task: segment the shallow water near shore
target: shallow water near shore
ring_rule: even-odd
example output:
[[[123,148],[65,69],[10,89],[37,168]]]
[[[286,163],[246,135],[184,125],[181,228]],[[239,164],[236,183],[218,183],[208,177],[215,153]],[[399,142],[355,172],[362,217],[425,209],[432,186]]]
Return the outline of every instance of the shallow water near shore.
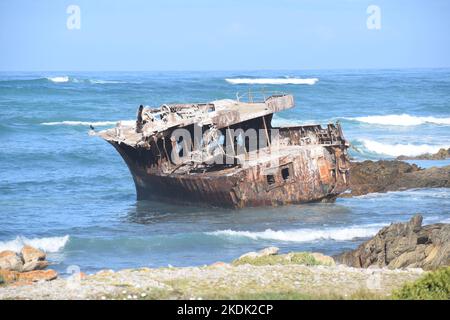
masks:
[[[221,98],[234,98],[236,93],[259,89],[292,92],[296,100],[296,108],[276,115],[274,121],[276,125],[299,124],[340,120],[346,136],[352,143],[351,155],[356,159],[391,159],[401,154],[416,155],[450,146],[450,70],[428,70],[294,71],[234,72],[58,73],[0,73],[0,134],[3,144],[0,155],[0,250],[9,249],[18,250],[25,242],[47,251],[55,269],[63,273],[73,264],[88,273],[107,268],[203,265],[220,260],[229,261],[246,252],[272,245],[280,247],[283,252],[310,250],[331,254],[353,247],[377,232],[381,227],[395,221],[406,221],[416,212],[424,215],[424,223],[450,222],[450,189],[423,189],[338,199],[335,203],[318,203],[271,208],[254,208],[234,210],[177,205],[146,201],[137,202],[132,179],[123,161],[113,148],[101,139],[87,136],[88,127],[91,123],[98,129],[110,127],[118,120],[132,120],[140,103],[156,106],[163,103],[208,101]],[[412,161],[423,167],[449,165],[449,160],[437,161]]]

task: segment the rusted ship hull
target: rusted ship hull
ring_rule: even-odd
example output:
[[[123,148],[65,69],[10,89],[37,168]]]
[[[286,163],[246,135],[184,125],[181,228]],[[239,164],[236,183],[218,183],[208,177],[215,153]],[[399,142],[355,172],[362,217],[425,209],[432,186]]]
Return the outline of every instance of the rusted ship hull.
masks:
[[[251,206],[273,206],[333,199],[348,188],[350,166],[347,154],[348,144],[344,138],[339,124],[329,124],[324,128],[318,125],[272,128],[271,121],[274,113],[294,106],[293,96],[284,94],[272,96],[259,103],[246,103],[230,100],[221,100],[205,104],[164,105],[157,109],[139,109],[136,126],[121,126],[100,132],[99,135],[114,146],[124,159],[134,179],[138,200],[156,199],[173,203],[192,203],[222,207],[241,208]],[[177,130],[182,130],[184,134],[178,135]]]
[[[162,175],[150,172],[153,170],[149,167],[142,166],[142,153],[137,150],[122,144],[112,143],[125,161],[134,179],[138,200],[160,200],[169,202],[197,204],[235,208],[265,206],[275,206],[326,200],[334,200],[336,196],[348,189],[349,173],[349,163],[345,153],[345,146],[303,146],[293,155],[288,155],[278,158],[279,162],[275,168],[269,163],[253,166],[237,171],[233,168],[207,173]]]

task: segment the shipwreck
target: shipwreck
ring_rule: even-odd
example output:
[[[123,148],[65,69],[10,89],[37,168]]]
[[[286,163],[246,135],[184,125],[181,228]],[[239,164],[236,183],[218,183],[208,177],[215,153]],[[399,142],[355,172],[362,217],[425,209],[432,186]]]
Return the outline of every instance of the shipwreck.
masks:
[[[271,206],[318,201],[332,201],[349,187],[349,160],[347,151],[349,144],[345,139],[339,123],[331,123],[324,127],[320,125],[287,126],[277,127],[272,126],[272,118],[274,113],[294,107],[294,96],[282,93],[262,97],[259,101],[249,95],[248,99],[237,96],[236,100],[219,100],[206,103],[182,104],[165,104],[157,108],[139,106],[136,122],[118,122],[116,127],[94,133],[113,145],[124,159],[133,177],[138,200],[151,199],[182,203],[194,203],[222,207]]]

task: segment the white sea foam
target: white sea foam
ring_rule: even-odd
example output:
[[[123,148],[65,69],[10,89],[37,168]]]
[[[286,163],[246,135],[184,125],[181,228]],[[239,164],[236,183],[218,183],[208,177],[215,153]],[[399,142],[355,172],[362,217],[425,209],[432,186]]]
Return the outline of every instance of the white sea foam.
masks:
[[[50,126],[67,125],[65,126],[87,126],[91,125],[95,127],[96,126],[107,126],[116,125],[119,121],[94,121],[90,122],[86,121],[60,121],[58,122],[45,122],[41,123],[41,125]],[[124,120],[119,122],[123,125],[132,125],[136,122],[133,120]]]
[[[414,126],[428,123],[432,124],[445,125],[450,125],[450,118],[448,117],[439,118],[431,116],[414,116],[406,114],[401,114],[399,115],[394,115],[372,116],[368,116],[347,118],[345,119],[353,120],[365,123],[374,124],[396,126]]]
[[[59,237],[35,238],[30,239],[25,237],[19,236],[13,240],[7,241],[0,241],[0,252],[6,250],[11,250],[16,252],[20,252],[24,245],[29,245],[33,247],[44,251],[48,253],[58,252],[66,245],[69,240],[69,235]]]
[[[101,80],[91,79],[88,81],[92,84],[119,84],[124,83],[126,82],[111,80]]]
[[[48,80],[55,83],[60,83],[69,82],[69,80],[70,80],[68,76],[58,76],[54,77],[47,77],[47,81]]]
[[[54,77],[47,77],[46,79],[49,81],[56,83],[63,83],[67,82],[78,83],[102,84],[115,84],[126,83],[122,81],[112,80],[91,79],[83,79],[73,78],[66,76],[56,76]]]
[[[316,124],[321,121],[313,120],[300,120],[293,118],[289,119],[283,118],[275,114],[272,121],[272,125],[276,127],[279,126],[279,127],[292,126],[301,126],[311,124]]]
[[[232,84],[272,84],[276,85],[285,84],[308,85],[313,85],[320,80],[317,78],[303,78],[305,79],[299,78],[228,78],[224,80]]]
[[[408,156],[415,156],[427,153],[431,153],[432,154],[438,152],[442,148],[446,149],[450,147],[450,144],[444,145],[415,144],[392,144],[384,143],[368,139],[360,140],[368,151],[376,153],[381,155],[385,155],[397,157],[401,155]]]
[[[243,237],[255,240],[274,240],[290,242],[308,242],[318,240],[333,240],[340,241],[351,240],[357,238],[363,238],[372,236],[377,233],[380,228],[385,225],[374,224],[369,225],[353,226],[338,228],[331,228],[319,229],[314,228],[310,229],[280,230],[276,231],[271,229],[266,229],[265,231],[257,232],[246,231],[222,230],[208,233],[208,234],[223,237]]]

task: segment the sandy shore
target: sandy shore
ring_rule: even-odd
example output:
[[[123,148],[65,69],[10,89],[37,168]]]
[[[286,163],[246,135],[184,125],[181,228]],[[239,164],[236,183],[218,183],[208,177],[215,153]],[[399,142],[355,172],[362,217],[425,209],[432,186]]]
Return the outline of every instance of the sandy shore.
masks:
[[[321,299],[334,298],[342,299],[363,298],[389,298],[393,289],[398,288],[406,282],[414,281],[425,273],[420,269],[391,270],[385,269],[359,269],[340,265],[334,266],[276,265],[257,266],[246,264],[237,266],[218,262],[216,265],[197,267],[143,269],[130,269],[118,271],[102,271],[96,274],[86,276],[74,275],[70,278],[19,286],[10,285],[0,288],[0,299],[216,299],[220,298],[229,299],[235,298],[248,299],[271,299],[283,298],[306,299],[317,298]]]

